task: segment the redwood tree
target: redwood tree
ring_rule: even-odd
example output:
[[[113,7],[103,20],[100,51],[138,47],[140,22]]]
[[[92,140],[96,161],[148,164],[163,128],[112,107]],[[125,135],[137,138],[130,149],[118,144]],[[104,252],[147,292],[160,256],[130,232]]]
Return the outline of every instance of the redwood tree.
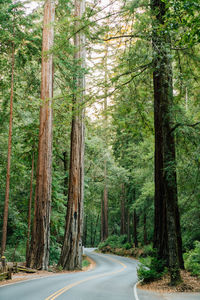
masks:
[[[107,177],[107,160],[105,157],[104,164],[104,182],[103,197],[101,205],[101,240],[103,241],[107,239],[108,237],[108,196]],[[108,80],[108,68],[107,64],[108,52],[108,46],[106,43],[105,48],[104,64],[105,74],[105,95],[104,102],[105,122],[105,146],[107,143],[107,128],[108,124],[107,119],[107,96],[108,92],[107,88]]]
[[[154,69],[153,74],[154,96],[154,114],[155,136],[155,222],[154,245],[158,250],[159,257],[165,260],[166,264],[169,268],[171,276],[171,284],[175,285],[180,279],[179,267],[182,262],[181,239],[180,224],[178,208],[176,172],[175,144],[172,123],[173,125],[173,90],[172,79],[171,48],[170,35],[168,30],[165,26],[166,8],[165,3],[161,0],[152,0],[151,5],[152,13],[155,17],[155,21],[153,25],[153,31],[152,38],[154,59],[153,57]]]
[[[74,78],[75,88],[75,93],[73,99],[73,109],[71,133],[70,169],[69,174],[69,179],[68,198],[66,218],[64,241],[59,262],[58,264],[62,266],[64,269],[73,270],[82,268],[82,246],[83,224],[83,205],[84,169],[84,119],[83,100],[85,85],[85,80],[82,68],[83,69],[85,65],[85,38],[83,33],[79,29],[79,22],[78,18],[81,18],[85,10],[85,0],[75,0],[75,29],[76,33],[74,39],[75,50],[74,63],[77,67],[77,73]]]
[[[121,186],[121,215],[120,230],[120,234],[123,235],[126,233],[125,224],[125,188],[123,183]]]
[[[44,7],[43,34],[42,45],[42,60],[41,83],[41,97],[40,118],[39,141],[37,172],[36,193],[35,198],[34,221],[32,235],[30,252],[27,261],[27,265],[39,269],[48,269],[49,253],[50,231],[51,194],[51,186],[52,176],[51,172],[52,164],[52,108],[53,86],[53,61],[52,54],[48,53],[51,49],[53,45],[53,39],[54,35],[53,26],[55,11],[53,0],[46,0]]]
[[[31,221],[31,217],[32,203],[33,186],[34,169],[34,150],[33,148],[32,161],[31,177],[30,184],[30,193],[28,205],[28,226],[27,235],[26,252],[26,257],[28,260],[29,247],[30,247],[29,243],[30,237]]]

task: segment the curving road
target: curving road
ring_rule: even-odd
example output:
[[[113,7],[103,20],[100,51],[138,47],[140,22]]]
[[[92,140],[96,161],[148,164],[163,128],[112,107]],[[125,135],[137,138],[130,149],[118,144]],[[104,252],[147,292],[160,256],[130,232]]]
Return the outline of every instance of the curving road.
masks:
[[[84,252],[96,262],[96,267],[89,271],[56,275],[18,283],[7,286],[2,286],[0,289],[0,300],[51,300],[55,299],[64,300],[112,300],[137,300],[134,296],[133,287],[137,281],[137,274],[136,269],[138,262],[132,259],[110,255],[97,254],[88,249]]]
[[[159,293],[137,289],[137,293],[134,293],[134,288],[137,281],[137,274],[136,270],[138,263],[136,260],[119,256],[98,254],[91,251],[94,249],[86,249],[85,253],[96,262],[96,267],[90,271],[84,272],[69,273],[56,275],[52,275],[48,277],[34,279],[9,285],[0,286],[0,300],[52,300],[56,299],[61,300],[200,300],[200,293]]]

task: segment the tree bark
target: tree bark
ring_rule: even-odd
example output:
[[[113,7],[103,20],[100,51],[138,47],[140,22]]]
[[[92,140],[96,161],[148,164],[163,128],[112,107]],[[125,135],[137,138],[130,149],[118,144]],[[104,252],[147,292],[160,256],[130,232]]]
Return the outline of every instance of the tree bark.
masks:
[[[29,258],[27,262],[28,265],[34,268],[46,270],[48,268],[50,235],[50,222],[51,202],[52,162],[52,108],[53,86],[53,61],[52,54],[47,53],[51,50],[53,43],[53,39],[54,35],[53,26],[55,12],[54,3],[52,0],[46,0],[44,7],[43,40],[42,38],[42,60],[41,83],[41,95],[42,103],[40,109],[40,118],[39,143],[37,169],[36,195],[35,200],[35,211],[33,228]]]
[[[73,111],[71,135],[70,169],[69,180],[69,188],[66,221],[64,241],[59,262],[58,264],[67,270],[82,269],[82,246],[83,224],[83,209],[84,187],[84,112],[82,106],[85,87],[85,78],[81,71],[75,78],[75,83],[76,95],[74,95],[73,104]],[[79,32],[75,34],[74,44],[76,48],[74,57],[75,59],[75,64],[83,68],[85,67],[85,38],[83,33]],[[75,18],[82,17],[85,10],[85,0],[75,0]],[[79,21],[75,20],[75,30],[79,29]]]
[[[92,248],[93,246],[93,221],[92,216],[91,214],[90,225],[90,244]]]
[[[122,184],[121,187],[121,219],[120,234],[123,235],[126,233],[125,226],[125,193],[124,184]]]
[[[101,208],[102,215],[101,216],[101,240],[103,241],[107,239],[108,237],[108,199],[107,180],[107,161],[105,158],[104,163],[104,185],[103,198],[103,202]],[[104,105],[105,119],[105,143],[106,145],[107,131],[107,88],[106,86],[105,91]],[[108,70],[107,66],[107,62],[108,48],[106,44],[106,46],[104,59],[105,77],[105,87],[107,84]]]
[[[104,200],[102,195],[101,204],[101,241],[104,241]]]
[[[105,161],[104,164],[104,190],[103,199],[104,215],[103,213],[104,217],[104,225],[103,236],[103,240],[106,240],[108,237],[108,199],[107,182],[107,161]]]
[[[87,233],[88,221],[88,217],[86,214],[84,224],[83,239],[83,245],[86,246],[87,244]]]
[[[97,229],[99,221],[99,213],[96,220],[96,222],[94,231],[93,242],[93,247],[95,245],[97,230]]]
[[[134,208],[133,219],[133,230],[134,228],[133,236],[134,242],[136,249],[138,247],[138,243],[137,232],[137,216],[136,211]]]
[[[68,165],[67,152],[65,152],[67,151],[63,152],[63,158],[64,174],[64,196],[67,196],[68,182],[67,173],[68,169]]]
[[[147,245],[147,234],[146,221],[146,213],[144,213],[144,220],[143,218],[144,224],[143,222],[144,228],[144,245]]]
[[[28,206],[28,224],[27,235],[26,252],[26,259],[28,262],[29,250],[30,233],[31,223],[31,217],[32,201],[33,184],[34,168],[34,153],[33,151],[32,158],[32,167],[31,172],[30,189],[30,194]]]
[[[129,206],[127,209],[127,237],[129,244],[131,242],[130,229],[130,217]]]
[[[12,132],[13,112],[13,105],[14,85],[14,77],[15,57],[15,46],[13,41],[12,44],[12,59],[11,66],[12,64],[11,75],[11,85],[10,104],[10,113],[9,126],[8,145],[7,167],[6,185],[6,189],[4,206],[3,225],[2,231],[1,250],[1,256],[3,256],[6,248],[7,232],[8,215],[9,201],[9,197],[10,177],[11,160],[12,136]]]
[[[176,170],[175,143],[172,128],[172,113],[173,97],[172,74],[172,69],[170,55],[171,46],[169,33],[164,29],[166,9],[164,1],[159,0],[152,0],[151,3],[152,14],[157,18],[153,26],[153,31],[152,38],[154,57],[153,61],[154,65],[153,79],[154,87],[154,113],[155,135],[155,220],[154,245],[158,250],[159,257],[166,260],[166,264],[169,268],[171,276],[171,284],[174,285],[180,282],[180,275],[179,266],[180,256],[182,253],[180,241],[181,237],[180,226],[179,228],[180,220],[176,221],[176,217],[179,217],[178,208]],[[179,231],[179,238],[177,234]]]

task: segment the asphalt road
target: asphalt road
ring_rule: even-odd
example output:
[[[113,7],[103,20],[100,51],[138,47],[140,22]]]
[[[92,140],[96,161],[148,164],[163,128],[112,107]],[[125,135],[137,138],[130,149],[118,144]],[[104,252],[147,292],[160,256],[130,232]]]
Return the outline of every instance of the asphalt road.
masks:
[[[84,252],[96,262],[96,267],[90,271],[73,273],[63,274],[41,278],[1,287],[0,290],[0,300],[51,300],[55,299],[64,300],[111,300],[138,300],[134,298],[133,287],[137,280],[136,269],[137,265],[137,261],[132,259],[108,255],[93,253],[88,249]]]
[[[30,280],[0,287],[0,300],[51,300],[55,299],[62,300],[200,300],[200,293],[176,293],[172,294],[168,293],[158,293],[137,289],[136,298],[134,292],[134,287],[137,281],[137,269],[138,261],[128,258],[111,255],[105,255],[92,252],[92,249],[86,249],[85,253],[93,259],[96,263],[96,267],[89,271],[63,274]]]

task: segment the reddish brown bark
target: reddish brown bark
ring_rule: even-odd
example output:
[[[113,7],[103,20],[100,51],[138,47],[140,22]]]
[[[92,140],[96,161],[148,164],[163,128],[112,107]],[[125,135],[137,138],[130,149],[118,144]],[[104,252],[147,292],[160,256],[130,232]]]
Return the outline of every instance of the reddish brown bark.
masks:
[[[133,236],[135,247],[138,247],[138,243],[137,232],[137,216],[136,211],[134,208],[133,217]]]
[[[105,240],[103,239],[104,233],[104,201],[102,196],[101,203],[101,241]]]
[[[104,165],[104,191],[103,196],[104,212],[104,225],[103,236],[103,240],[106,240],[108,237],[108,199],[107,182],[107,163],[105,160]]]
[[[74,77],[76,93],[74,96],[73,103],[73,112],[71,134],[70,168],[69,177],[69,187],[66,220],[64,240],[59,263],[64,269],[72,270],[77,269],[81,269],[82,265],[82,246],[83,224],[83,203],[84,191],[83,187],[84,183],[84,112],[82,107],[85,85],[84,74],[79,74]],[[76,48],[75,53],[75,64],[77,64],[81,67],[85,67],[85,47],[84,49],[85,40],[84,35],[80,32],[76,33],[74,43]],[[75,0],[75,17],[81,17],[85,9],[85,4],[84,0],[81,1]],[[75,20],[75,28],[78,28],[79,24],[79,20]]]
[[[162,0],[151,0],[151,7],[154,18],[152,40],[154,56],[153,62],[154,64],[153,81],[154,87],[154,112],[155,134],[155,226],[154,245],[158,250],[159,257],[166,260],[166,264],[169,268],[171,277],[171,284],[174,285],[180,282],[180,273],[179,269],[182,255],[181,246],[182,247],[179,216],[178,207],[176,172],[176,166],[175,145],[174,134],[172,128],[173,121],[172,117],[173,113],[172,109],[173,103],[172,65],[170,56],[171,42],[169,32],[163,29],[165,22],[167,8],[165,4]]]
[[[10,113],[9,128],[8,143],[8,147],[7,166],[6,187],[5,199],[4,206],[3,225],[2,232],[1,251],[1,255],[2,257],[6,248],[7,232],[8,215],[9,199],[10,176],[11,158],[12,138],[12,131],[13,111],[13,105],[14,85],[14,72],[15,60],[15,56],[14,51],[15,53],[15,46],[13,41],[12,46],[12,59],[11,84],[10,104]]]
[[[87,238],[88,224],[88,216],[86,215],[85,217],[84,224],[83,239],[83,245],[86,246],[87,244]]]
[[[129,207],[127,210],[127,237],[129,244],[131,242],[130,229],[130,216]]]
[[[34,168],[34,153],[33,151],[32,160],[32,166],[31,173],[30,190],[30,194],[28,206],[28,223],[27,236],[26,253],[26,258],[28,261],[29,249],[30,232],[31,222],[31,217],[32,201],[33,184]]]
[[[28,265],[34,268],[41,269],[47,269],[48,267],[49,256],[50,228],[51,195],[51,187],[52,147],[52,112],[53,82],[53,61],[52,54],[47,53],[51,50],[53,43],[53,36],[54,38],[53,26],[55,10],[53,1],[48,0],[45,2],[44,11],[43,36],[42,47],[42,60],[41,83],[41,97],[42,101],[40,109],[40,119],[39,142],[37,170],[36,195],[35,198],[35,209],[33,229],[31,243],[31,247],[29,253],[29,258],[27,262]]]
[[[125,224],[125,199],[124,184],[122,184],[121,187],[121,219],[120,234],[123,235],[126,233]]]
[[[104,163],[104,181],[103,198],[101,206],[101,240],[103,241],[107,239],[108,237],[108,198],[107,179],[107,161],[105,158]],[[106,143],[107,136],[107,95],[108,91],[106,86],[105,90],[104,108],[105,118],[105,145],[107,142]],[[106,44],[105,51],[104,61],[105,77],[105,87],[106,85],[107,87],[108,75],[107,59],[108,53],[108,47]]]
[[[67,152],[65,152],[67,151],[63,152],[63,157],[64,173],[64,195],[67,196],[68,182],[67,174],[68,168],[68,163]]]

